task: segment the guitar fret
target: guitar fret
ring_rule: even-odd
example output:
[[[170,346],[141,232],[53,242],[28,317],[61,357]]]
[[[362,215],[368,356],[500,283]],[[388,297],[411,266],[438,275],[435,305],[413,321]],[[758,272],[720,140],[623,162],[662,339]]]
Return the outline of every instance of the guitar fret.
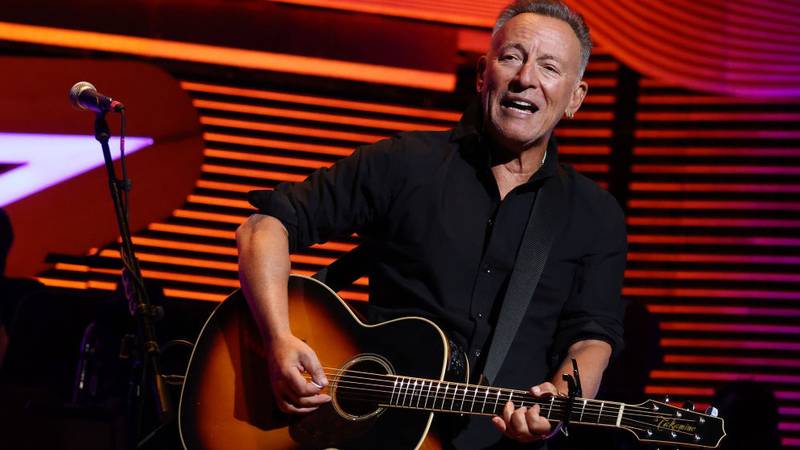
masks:
[[[472,412],[475,405],[476,400],[478,392],[478,388],[476,386],[475,388],[473,398],[471,402],[470,411],[471,412]]]
[[[393,387],[392,391],[389,401],[390,406],[393,403],[395,395],[396,390],[397,392],[398,382],[398,378],[395,378],[395,380],[393,384]]]
[[[547,419],[550,419],[550,417],[553,407],[555,398],[554,394],[552,397],[551,395],[551,400],[549,405],[547,415]]]
[[[405,380],[402,378],[400,378],[400,383],[398,393],[397,405],[401,405],[403,404],[403,400],[405,393],[404,394]]]
[[[432,406],[435,410],[436,405],[435,403],[438,397],[439,391],[441,386],[441,382],[437,382],[436,392],[435,392],[432,404]]]
[[[583,418],[584,412],[587,404],[587,400],[585,399],[584,398],[580,415],[578,421],[579,422],[581,422]]]
[[[616,421],[616,426],[619,427],[621,422],[622,417],[625,404],[620,404],[620,406],[618,414]]]
[[[451,400],[451,404],[450,409],[452,411],[456,410],[454,408],[454,404],[457,393],[458,386],[457,388],[457,385],[454,389],[453,396]]]
[[[597,424],[601,423],[600,422],[600,418],[602,417],[602,413],[605,403],[604,400],[601,404],[599,411],[597,420]]]
[[[483,402],[481,410],[481,413],[483,413],[485,409],[486,405],[486,400],[487,402],[489,392],[489,388],[487,386],[485,393]]]
[[[423,409],[427,409],[427,402],[429,401],[432,388],[433,381],[428,381],[428,391],[426,395],[425,400],[423,403]]]
[[[413,397],[417,387],[418,383],[419,383],[417,379],[416,381],[415,379],[412,391],[411,400],[409,403],[409,406],[411,406],[413,402]],[[417,407],[419,404],[419,400],[420,398],[418,393],[417,400]]]
[[[467,392],[467,386],[464,387],[464,392],[461,403],[460,411],[463,411],[465,403]]]
[[[501,393],[501,389],[498,389],[493,410],[494,414],[498,414],[498,409],[497,409]]]

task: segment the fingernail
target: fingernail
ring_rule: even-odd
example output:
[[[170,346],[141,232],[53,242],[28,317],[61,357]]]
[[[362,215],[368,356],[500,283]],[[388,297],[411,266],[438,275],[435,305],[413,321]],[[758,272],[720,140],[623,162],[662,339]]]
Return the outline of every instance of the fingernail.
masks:
[[[533,393],[536,395],[540,395],[541,393],[542,392],[540,387],[536,386],[534,387],[533,388]]]
[[[311,379],[311,384],[312,384],[319,389],[322,389],[323,387],[323,386],[319,384],[312,380]]]

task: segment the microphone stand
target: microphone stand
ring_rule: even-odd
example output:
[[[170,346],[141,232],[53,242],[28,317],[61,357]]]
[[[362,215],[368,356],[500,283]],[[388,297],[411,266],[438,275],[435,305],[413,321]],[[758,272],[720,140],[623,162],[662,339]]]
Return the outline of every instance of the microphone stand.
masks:
[[[127,205],[123,206],[122,191],[127,192],[130,188],[130,181],[126,179],[121,180],[117,179],[109,146],[110,131],[104,112],[96,113],[95,123],[95,138],[101,145],[108,175],[111,194],[121,238],[121,257],[123,265],[122,281],[130,312],[136,319],[141,362],[141,378],[134,384],[136,405],[128,408],[131,415],[133,448],[138,448],[153,437],[153,433],[139,443],[143,402],[139,401],[145,387],[149,384],[152,388],[160,424],[156,430],[164,429],[174,418],[174,411],[165,380],[162,374],[159,361],[160,351],[155,332],[155,322],[163,312],[151,304],[144,286],[140,268],[134,252],[127,216]]]

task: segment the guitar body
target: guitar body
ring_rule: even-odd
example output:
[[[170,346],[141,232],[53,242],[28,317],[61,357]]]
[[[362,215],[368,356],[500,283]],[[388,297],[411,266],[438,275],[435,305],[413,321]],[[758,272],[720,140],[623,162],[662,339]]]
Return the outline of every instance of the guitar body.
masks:
[[[336,378],[328,374],[333,401],[308,414],[288,416],[277,409],[269,382],[265,352],[259,332],[241,292],[237,291],[214,310],[200,334],[188,367],[180,401],[179,427],[184,447],[190,450],[237,449],[284,450],[306,448],[381,449],[440,449],[436,439],[429,431],[433,413],[400,409],[385,409],[369,401],[352,401],[338,395]],[[292,332],[314,349],[327,372],[343,368],[353,373],[368,372],[387,373],[438,380],[443,379],[449,357],[447,341],[441,330],[427,319],[409,317],[372,325],[364,324],[332,290],[312,278],[291,276],[289,282],[289,312]]]

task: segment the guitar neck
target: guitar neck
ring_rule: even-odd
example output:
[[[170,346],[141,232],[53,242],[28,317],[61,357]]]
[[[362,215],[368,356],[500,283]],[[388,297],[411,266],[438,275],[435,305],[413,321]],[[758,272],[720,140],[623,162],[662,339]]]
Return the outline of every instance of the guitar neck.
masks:
[[[389,396],[379,403],[385,407],[411,409],[435,412],[444,412],[474,415],[501,415],[506,402],[512,401],[517,408],[540,405],[540,415],[553,422],[562,421],[568,405],[567,398],[555,396],[537,398],[527,391],[408,377],[395,377]],[[570,422],[591,425],[615,426],[619,427],[625,417],[625,403],[576,398],[570,413]]]

